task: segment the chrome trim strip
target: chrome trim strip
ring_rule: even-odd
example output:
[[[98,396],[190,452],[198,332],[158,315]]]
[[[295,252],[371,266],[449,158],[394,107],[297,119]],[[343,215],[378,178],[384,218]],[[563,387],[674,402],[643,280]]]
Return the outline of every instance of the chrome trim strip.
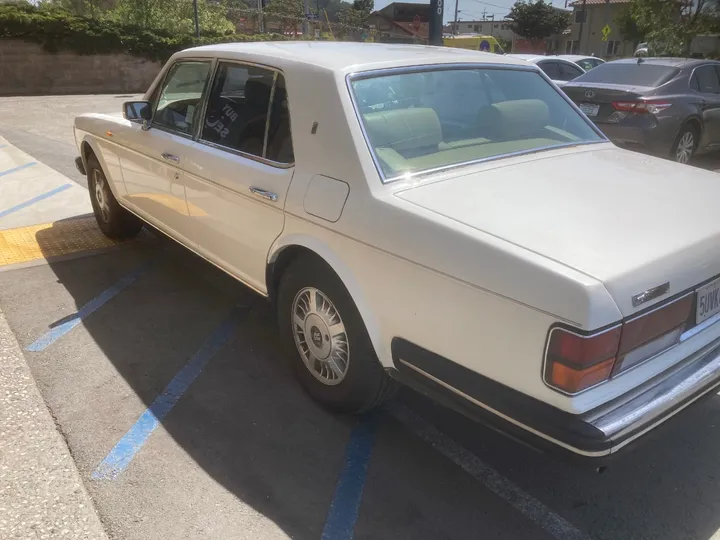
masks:
[[[399,362],[411,369],[461,397],[507,421],[533,434],[574,453],[590,457],[600,457],[608,455],[612,452],[612,448],[605,451],[588,452],[578,449],[543,433],[514,419],[479,401],[450,385],[417,367],[402,359],[398,359]]]
[[[603,132],[580,111],[579,107],[538,67],[534,64],[522,65],[489,63],[479,62],[477,63],[427,64],[411,66],[388,68],[351,73],[346,76],[346,87],[349,93],[355,114],[357,120],[374,164],[382,182],[386,183],[398,180],[408,179],[437,172],[513,156],[529,154],[558,148],[610,142]],[[454,164],[433,169],[404,174],[388,178],[384,173],[378,157],[371,145],[358,105],[351,81],[393,74],[411,73],[432,71],[455,70],[458,69],[489,69],[527,71],[539,74],[585,121],[588,126],[601,138],[597,141],[592,141],[565,143],[559,145],[509,153],[471,161]]]
[[[273,167],[281,169],[288,169],[295,166],[295,162],[291,163],[283,163],[277,162],[258,156],[227,147],[216,143],[199,139],[196,142],[216,149],[264,164]]]
[[[681,335],[679,341],[680,343],[696,335],[707,328],[713,325],[720,320],[720,312],[699,324],[693,327],[682,334]]]
[[[262,159],[267,159],[266,154],[269,132],[269,128],[270,124],[274,97],[278,76],[277,70],[273,75],[273,80],[271,88],[270,96],[266,118],[265,130],[264,135],[262,155]]]

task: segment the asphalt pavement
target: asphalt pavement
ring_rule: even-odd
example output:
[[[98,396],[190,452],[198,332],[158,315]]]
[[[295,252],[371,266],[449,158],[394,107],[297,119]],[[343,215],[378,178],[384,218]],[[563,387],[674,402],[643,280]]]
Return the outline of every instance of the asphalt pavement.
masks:
[[[106,244],[80,206],[70,209],[67,203],[38,214],[29,206],[13,211],[13,224],[0,227],[0,283],[0,306],[50,413],[44,425],[58,428],[81,483],[109,538],[118,540],[177,539],[469,539],[720,539],[720,474],[716,472],[716,457],[720,452],[720,401],[715,395],[679,416],[660,435],[613,464],[603,474],[559,462],[517,444],[406,389],[379,413],[359,418],[329,414],[301,391],[279,346],[271,305],[220,271],[159,234],[147,230],[132,242]],[[72,118],[81,111],[112,112],[119,110],[125,96],[0,98],[0,129],[17,167],[34,160],[26,184],[53,191],[45,182],[84,184],[73,165]],[[2,393],[15,383],[0,379]],[[10,205],[0,196],[0,212]]]

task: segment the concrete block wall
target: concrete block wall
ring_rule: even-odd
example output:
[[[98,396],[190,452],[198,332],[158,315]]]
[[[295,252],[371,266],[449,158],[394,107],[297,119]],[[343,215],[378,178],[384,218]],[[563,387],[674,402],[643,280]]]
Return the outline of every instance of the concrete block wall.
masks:
[[[0,95],[81,94],[114,93],[144,93],[161,68],[161,63],[125,54],[111,54],[81,55],[68,51],[48,53],[38,44],[15,39],[0,39]]]

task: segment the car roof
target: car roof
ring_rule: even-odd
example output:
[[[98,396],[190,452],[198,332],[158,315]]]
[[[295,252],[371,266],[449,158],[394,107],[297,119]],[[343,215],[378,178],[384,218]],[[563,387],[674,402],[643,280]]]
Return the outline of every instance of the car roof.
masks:
[[[543,55],[521,54],[507,54],[506,57],[514,58],[523,60],[527,62],[535,63],[546,60],[556,60],[561,62],[570,63],[575,63],[568,58],[557,55]],[[585,57],[578,57],[581,58],[587,58]]]
[[[587,55],[558,55],[557,58],[564,59],[574,62],[581,60],[587,59],[598,60],[604,63],[605,61],[597,57],[595,57]]]
[[[644,63],[648,64],[669,66],[676,67],[690,67],[702,64],[711,63],[720,64],[720,62],[711,60],[687,58],[663,57],[644,57],[640,58],[626,58],[613,61],[612,63],[620,63],[633,64]]]
[[[239,59],[261,63],[308,64],[334,71],[344,72],[397,67],[411,65],[467,63],[522,65],[523,62],[506,56],[458,48],[416,45],[321,41],[279,41],[277,42],[223,43],[192,48],[176,53],[175,57],[189,57],[203,55],[216,56],[231,59]]]

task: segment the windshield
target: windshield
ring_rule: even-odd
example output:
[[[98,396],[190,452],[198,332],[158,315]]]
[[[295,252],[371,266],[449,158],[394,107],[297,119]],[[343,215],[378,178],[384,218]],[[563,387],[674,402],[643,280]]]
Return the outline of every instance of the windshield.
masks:
[[[451,166],[518,152],[539,150],[555,146],[604,140],[541,75],[534,71],[503,68],[441,69],[351,79],[351,86],[369,144],[386,180],[407,174]]]
[[[632,63],[606,63],[597,67],[578,78],[573,82],[599,82],[637,86],[656,87],[666,83],[676,76],[681,70],[675,67],[655,64],[639,63],[634,62]]]

